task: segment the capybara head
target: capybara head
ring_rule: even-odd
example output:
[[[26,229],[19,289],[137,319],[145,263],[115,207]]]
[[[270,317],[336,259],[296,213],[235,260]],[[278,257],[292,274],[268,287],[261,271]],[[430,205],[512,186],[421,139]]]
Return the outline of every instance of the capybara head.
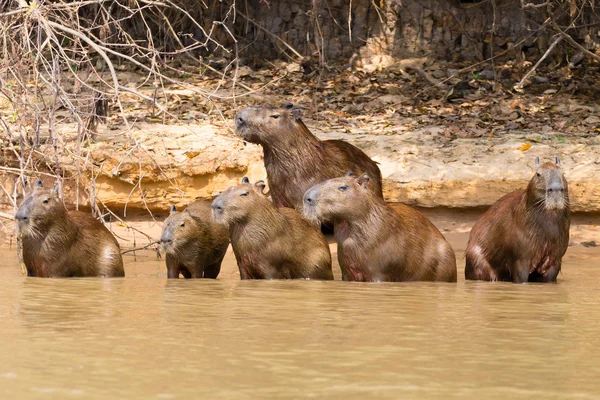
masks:
[[[169,217],[164,222],[160,242],[163,249],[166,253],[176,253],[179,248],[184,245],[190,238],[194,236],[195,225],[197,222],[191,214],[186,210],[182,212],[177,211],[175,206],[173,204]]]
[[[557,156],[554,163],[545,163],[540,166],[539,158],[536,159],[536,164],[537,170],[530,182],[528,188],[528,193],[534,196],[535,200],[534,206],[543,207],[549,210],[561,210],[567,208],[569,203],[567,182],[560,168],[560,161]]]
[[[309,220],[315,223],[320,223],[324,221],[347,220],[351,220],[365,213],[364,204],[372,197],[372,193],[368,188],[370,178],[366,173],[358,177],[349,172],[346,176],[327,180],[316,185],[309,189],[305,194],[303,200],[303,215]]]
[[[24,236],[35,237],[43,237],[43,231],[48,229],[51,225],[62,218],[65,218],[66,210],[62,202],[58,196],[58,185],[51,190],[44,190],[42,183],[39,179],[35,184],[32,192],[21,204],[15,216],[18,231]]]
[[[249,182],[248,177],[244,177],[241,184],[228,189],[215,198],[212,204],[212,217],[215,222],[228,226],[233,223],[237,222],[241,222],[247,219],[251,211],[257,207],[261,207],[264,202],[270,202],[263,193],[264,187],[264,181],[259,181],[253,185]]]
[[[239,111],[236,115],[235,120],[236,132],[245,140],[252,143],[261,144],[267,144],[275,140],[286,140],[282,135],[291,134],[297,131],[299,126],[304,126],[300,119],[301,110],[290,104],[286,104],[281,107],[263,106],[257,106],[247,107]]]

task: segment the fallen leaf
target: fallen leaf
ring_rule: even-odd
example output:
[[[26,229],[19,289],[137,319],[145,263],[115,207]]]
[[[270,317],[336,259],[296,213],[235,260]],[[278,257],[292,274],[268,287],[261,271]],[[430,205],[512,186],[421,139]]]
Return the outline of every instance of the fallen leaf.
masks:
[[[584,120],[585,123],[592,124],[596,124],[600,123],[600,118],[595,116],[590,116]]]
[[[532,147],[533,146],[529,143],[525,143],[518,149],[521,151],[526,151]]]
[[[200,151],[186,151],[184,154],[190,159],[194,158],[195,157],[200,154]]]

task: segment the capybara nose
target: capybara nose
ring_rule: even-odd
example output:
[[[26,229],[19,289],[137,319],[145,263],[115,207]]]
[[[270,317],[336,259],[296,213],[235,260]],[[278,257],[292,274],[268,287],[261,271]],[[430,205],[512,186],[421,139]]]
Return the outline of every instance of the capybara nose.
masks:
[[[307,191],[304,196],[304,200],[305,204],[310,205],[314,205],[318,197],[319,193],[319,189],[316,185]]]
[[[248,112],[246,108],[244,108],[237,113],[235,118],[236,126],[239,127],[245,124],[247,120],[247,116]]]
[[[549,194],[552,193],[560,193],[564,192],[564,187],[560,184],[556,183],[558,184],[552,184],[548,186],[547,191]]]
[[[17,213],[15,217],[18,221],[27,222],[29,219],[26,215],[18,213]]]
[[[218,198],[213,201],[211,206],[214,212],[215,211],[222,212],[223,210],[223,208],[222,201]]]
[[[172,239],[168,238],[162,237],[160,241],[163,244],[170,244],[172,243]]]

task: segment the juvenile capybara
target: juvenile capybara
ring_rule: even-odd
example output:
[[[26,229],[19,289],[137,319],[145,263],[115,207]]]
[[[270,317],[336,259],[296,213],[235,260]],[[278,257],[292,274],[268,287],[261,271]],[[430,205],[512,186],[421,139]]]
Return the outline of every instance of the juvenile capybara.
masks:
[[[258,189],[244,178],[241,185],[229,188],[215,199],[212,204],[212,212],[214,220],[228,227],[231,243],[238,265],[241,279],[313,279],[332,280],[331,257],[327,241],[319,229],[304,220],[296,210],[289,208],[278,208]]]
[[[312,134],[300,118],[300,110],[288,104],[280,108],[267,106],[247,107],[238,112],[235,118],[236,131],[245,141],[262,145],[264,154],[264,160],[271,197],[276,206],[293,208],[302,211],[302,198],[307,189],[320,182],[343,175],[350,170],[368,173],[374,179],[370,187],[376,195],[382,198],[381,173],[376,163],[372,160],[360,149],[342,140],[330,140],[322,141]]]
[[[173,205],[170,214],[164,223],[160,242],[166,254],[166,262],[169,278],[178,278],[180,274],[187,278],[217,278],[221,268],[221,264],[229,244],[229,234],[227,229],[223,226],[214,222],[211,215],[211,202],[199,199],[193,202],[182,212],[177,211]]]
[[[59,198],[57,189],[44,190],[41,181],[37,181],[34,190],[21,204],[16,214],[17,228],[22,237],[23,249],[23,257],[28,276],[43,277],[90,277],[94,276],[111,277],[124,277],[123,262],[119,245],[112,233],[98,220],[91,215],[80,211],[67,211]]]
[[[561,267],[562,256],[566,253],[569,240],[570,214],[567,182],[560,168],[560,161],[557,156],[555,164],[549,162],[539,167],[539,159],[535,159],[537,170],[526,189],[515,191],[506,195],[493,204],[476,223],[471,230],[466,251],[466,260],[465,277],[470,280],[511,281],[516,283],[533,282],[555,282]]]
[[[405,205],[399,205],[396,211],[367,188],[370,179],[367,174],[357,177],[350,173],[343,177],[328,180],[310,188],[304,196],[304,214],[306,218],[315,222],[326,220],[334,223],[334,233],[338,247],[338,258],[342,273],[342,279],[348,281],[378,282],[383,281],[435,281],[456,282],[457,278],[456,260],[452,248],[435,226],[421,213]]]

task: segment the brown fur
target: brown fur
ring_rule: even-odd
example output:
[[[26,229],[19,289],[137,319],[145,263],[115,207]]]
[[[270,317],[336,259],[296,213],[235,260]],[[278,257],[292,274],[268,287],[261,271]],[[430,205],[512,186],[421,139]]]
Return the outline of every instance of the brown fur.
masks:
[[[164,223],[161,238],[161,243],[166,253],[166,262],[169,278],[178,278],[180,274],[187,278],[217,278],[221,268],[221,264],[229,244],[229,233],[225,227],[212,221],[211,212],[211,202],[204,200],[197,200],[188,206],[184,212],[178,212],[173,207],[171,213]]]
[[[123,264],[119,244],[109,230],[99,221],[89,214],[78,211],[67,211],[55,191],[44,191],[39,183],[37,188],[23,201],[16,215],[17,224],[23,240],[23,257],[28,276],[45,277],[87,277],[91,276],[118,277],[124,276]]]
[[[319,230],[304,220],[296,210],[287,208],[277,208],[259,190],[255,190],[253,185],[244,183],[227,190],[214,200],[212,206],[214,220],[228,226],[232,246],[239,268],[241,279],[317,279],[332,280],[331,257],[327,241]]]
[[[455,256],[451,247],[434,225],[423,215],[410,207],[402,205],[396,211],[367,188],[369,177],[365,175],[358,178],[354,176],[347,176],[326,181],[311,188],[304,196],[304,215],[315,222],[326,220],[332,221],[338,246],[338,258],[342,272],[342,279],[348,281],[436,281],[457,282],[457,273]]]
[[[490,208],[476,223],[471,230],[466,252],[465,278],[473,280],[510,281],[517,283],[530,282],[555,282],[561,267],[562,257],[567,250],[569,239],[570,216],[567,183],[557,164],[546,163],[538,169],[525,190],[519,190],[506,195],[493,204]],[[553,192],[547,191],[553,187]]]
[[[264,153],[264,160],[271,195],[275,206],[302,209],[302,198],[306,190],[322,181],[344,175],[347,171],[364,172],[373,177],[372,190],[382,198],[381,173],[376,163],[358,148],[346,142],[339,140],[322,141],[312,134],[300,118],[299,109],[290,106],[280,108],[262,106],[248,107],[238,112],[235,119],[237,133],[246,141],[262,145]]]

